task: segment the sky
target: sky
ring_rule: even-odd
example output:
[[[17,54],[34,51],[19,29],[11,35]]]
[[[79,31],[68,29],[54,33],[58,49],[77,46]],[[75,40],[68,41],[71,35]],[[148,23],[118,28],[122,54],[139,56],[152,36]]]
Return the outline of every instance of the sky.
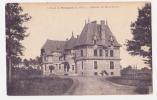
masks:
[[[94,21],[96,20],[99,24],[100,20],[107,20],[107,22],[113,34],[116,38],[117,40],[122,46],[120,49],[120,53],[121,63],[122,67],[125,67],[129,65],[136,66],[139,68],[146,67],[148,66],[143,62],[143,58],[138,56],[131,56],[126,50],[126,46],[123,44],[125,44],[127,40],[131,40],[132,36],[130,28],[130,23],[136,21],[138,14],[138,8],[140,8],[144,6],[145,2],[131,2],[129,3],[22,3],[21,5],[24,11],[24,13],[28,13],[32,18],[32,19],[24,25],[28,27],[27,33],[29,33],[29,37],[26,37],[22,42],[22,43],[25,48],[24,53],[23,51],[24,55],[22,58],[35,58],[36,56],[40,56],[40,51],[47,39],[56,40],[66,40],[66,39],[71,37],[73,31],[75,37],[80,34],[85,24],[85,21]]]

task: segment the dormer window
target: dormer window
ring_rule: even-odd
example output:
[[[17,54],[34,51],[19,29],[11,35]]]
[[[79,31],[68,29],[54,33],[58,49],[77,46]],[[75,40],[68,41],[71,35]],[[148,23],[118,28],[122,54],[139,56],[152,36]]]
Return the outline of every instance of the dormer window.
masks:
[[[113,57],[114,55],[114,54],[113,50],[110,50],[110,56]]]
[[[110,40],[112,43],[113,41],[113,37],[111,35]]]
[[[93,39],[96,40],[97,38],[95,34]]]
[[[111,36],[110,39],[111,45],[113,45],[113,40],[114,42],[113,37],[114,36]]]
[[[96,44],[96,40],[94,40],[94,44]]]
[[[94,44],[96,44],[97,37],[95,36],[97,35],[94,35],[93,40]]]

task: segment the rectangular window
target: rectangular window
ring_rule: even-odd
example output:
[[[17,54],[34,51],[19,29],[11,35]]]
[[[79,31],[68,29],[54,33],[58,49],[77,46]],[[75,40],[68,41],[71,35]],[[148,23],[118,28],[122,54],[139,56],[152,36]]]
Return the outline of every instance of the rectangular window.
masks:
[[[94,61],[94,69],[97,69],[98,65],[97,67],[97,61]]]
[[[114,53],[113,54],[113,50],[110,50],[110,56],[113,57]]]
[[[99,51],[100,56],[103,56],[103,52],[101,48]]]
[[[82,62],[82,71],[83,69],[83,60]]]
[[[110,61],[110,69],[114,69],[114,62],[112,61]]]
[[[59,70],[61,70],[61,64],[59,64]]]
[[[66,56],[64,53],[63,58],[65,61]]]
[[[111,75],[114,75],[114,72],[111,72]]]
[[[105,56],[108,57],[108,50],[105,50]]]
[[[94,56],[97,56],[97,50],[94,50]]]
[[[83,50],[81,50],[81,56],[83,56]]]
[[[45,65],[45,72],[46,70],[46,63]]]
[[[62,59],[61,55],[60,57],[59,55],[59,61],[63,60]]]
[[[72,65],[72,70],[74,70],[74,65]]]

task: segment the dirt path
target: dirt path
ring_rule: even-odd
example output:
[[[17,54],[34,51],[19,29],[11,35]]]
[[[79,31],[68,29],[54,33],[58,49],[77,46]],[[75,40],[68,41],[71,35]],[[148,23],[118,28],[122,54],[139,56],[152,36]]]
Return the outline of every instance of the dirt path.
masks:
[[[129,86],[119,85],[106,80],[104,78],[98,77],[70,77],[73,78],[74,82],[74,84],[73,88],[68,91],[69,92],[65,94],[70,95],[120,95],[129,94],[127,95],[132,94],[137,94],[134,91],[135,87]]]

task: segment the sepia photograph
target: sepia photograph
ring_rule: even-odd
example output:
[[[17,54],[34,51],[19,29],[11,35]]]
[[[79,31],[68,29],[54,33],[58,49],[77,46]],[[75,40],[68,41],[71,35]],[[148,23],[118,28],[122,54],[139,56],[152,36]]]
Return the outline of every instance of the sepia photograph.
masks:
[[[24,3],[5,3],[5,25],[6,47],[7,85],[7,95],[12,96],[38,96],[71,95],[148,95],[153,93],[152,76],[152,37],[151,14],[151,2],[69,2],[55,3],[51,2],[43,3]]]

